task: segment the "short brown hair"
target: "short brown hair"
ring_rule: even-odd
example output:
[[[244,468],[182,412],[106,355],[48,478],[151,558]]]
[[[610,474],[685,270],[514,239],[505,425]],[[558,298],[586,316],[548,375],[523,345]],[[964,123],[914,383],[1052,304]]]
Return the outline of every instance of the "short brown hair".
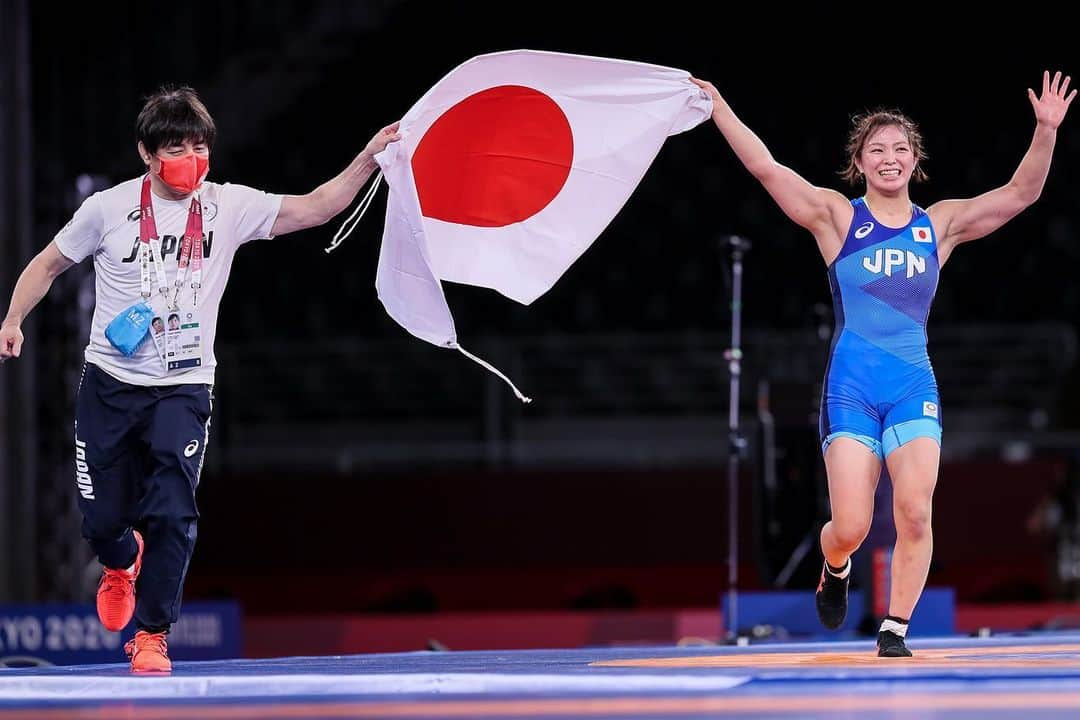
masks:
[[[927,156],[923,147],[923,139],[916,123],[898,110],[879,108],[853,117],[851,130],[849,134],[846,147],[847,159],[847,167],[840,173],[841,177],[852,185],[856,185],[863,176],[854,162],[861,153],[869,137],[875,132],[883,127],[892,126],[898,127],[906,136],[911,147],[912,153],[917,163],[912,176],[915,181],[924,181],[929,178],[920,164]]]

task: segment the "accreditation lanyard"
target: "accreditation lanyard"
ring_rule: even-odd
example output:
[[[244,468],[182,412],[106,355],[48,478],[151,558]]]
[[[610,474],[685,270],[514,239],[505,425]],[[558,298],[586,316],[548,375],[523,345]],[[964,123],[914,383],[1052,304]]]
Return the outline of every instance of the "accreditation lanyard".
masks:
[[[158,237],[153,212],[150,177],[146,174],[142,184],[140,208],[139,252],[140,272],[140,291],[144,301],[148,302],[152,293],[151,265],[155,274],[158,291],[167,298],[168,287],[162,258],[160,241]]]
[[[141,291],[144,301],[150,297],[152,284],[150,266],[153,265],[158,290],[167,300],[168,288],[159,239],[153,213],[150,176],[146,175],[143,179],[140,209],[140,245]],[[201,203],[197,194],[193,194],[178,259],[178,267],[174,288],[174,295],[169,307],[176,308],[185,279],[190,271],[193,292],[192,307],[197,307],[197,296],[201,286],[203,263],[203,228]]]

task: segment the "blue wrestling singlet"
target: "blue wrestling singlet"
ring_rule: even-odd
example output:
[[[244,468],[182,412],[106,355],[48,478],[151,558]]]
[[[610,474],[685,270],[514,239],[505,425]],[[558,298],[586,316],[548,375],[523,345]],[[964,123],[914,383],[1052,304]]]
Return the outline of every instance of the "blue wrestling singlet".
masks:
[[[930,437],[941,442],[941,412],[937,386],[927,351],[926,322],[939,277],[936,237],[926,212],[914,205],[911,220],[902,228],[885,227],[873,217],[863,197],[852,201],[854,217],[839,255],[827,269],[834,304],[835,330],[824,382],[819,426],[823,452],[836,437],[853,437],[884,459],[895,449],[917,437]]]

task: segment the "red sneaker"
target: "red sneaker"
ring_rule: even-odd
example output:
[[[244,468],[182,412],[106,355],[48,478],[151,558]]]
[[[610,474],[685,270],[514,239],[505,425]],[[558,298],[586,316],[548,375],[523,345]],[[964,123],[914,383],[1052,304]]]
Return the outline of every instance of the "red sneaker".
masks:
[[[141,630],[136,633],[134,638],[124,645],[124,649],[131,661],[131,671],[135,673],[151,672],[164,673],[171,672],[171,662],[169,658],[165,633],[151,633]]]
[[[139,531],[132,531],[138,548],[133,570],[105,568],[98,586],[96,602],[98,615],[103,626],[109,631],[118,632],[124,629],[132,618],[135,607],[135,582],[140,571],[144,547],[143,539]]]

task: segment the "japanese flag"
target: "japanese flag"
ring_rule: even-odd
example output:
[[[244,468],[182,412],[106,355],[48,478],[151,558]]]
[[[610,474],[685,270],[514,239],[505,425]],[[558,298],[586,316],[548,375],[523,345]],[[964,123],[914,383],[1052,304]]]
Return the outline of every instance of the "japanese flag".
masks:
[[[407,112],[400,124],[401,138],[376,157],[390,188],[376,282],[377,294],[390,316],[415,336],[442,347],[461,349],[440,282],[446,280],[490,288],[525,305],[546,293],[612,220],[632,194],[668,136],[691,129],[711,116],[711,99],[680,70],[621,60],[522,50],[477,56],[448,73]]]
[[[932,242],[930,230],[928,227],[923,227],[917,226],[912,228],[914,242],[919,243],[930,243]]]

